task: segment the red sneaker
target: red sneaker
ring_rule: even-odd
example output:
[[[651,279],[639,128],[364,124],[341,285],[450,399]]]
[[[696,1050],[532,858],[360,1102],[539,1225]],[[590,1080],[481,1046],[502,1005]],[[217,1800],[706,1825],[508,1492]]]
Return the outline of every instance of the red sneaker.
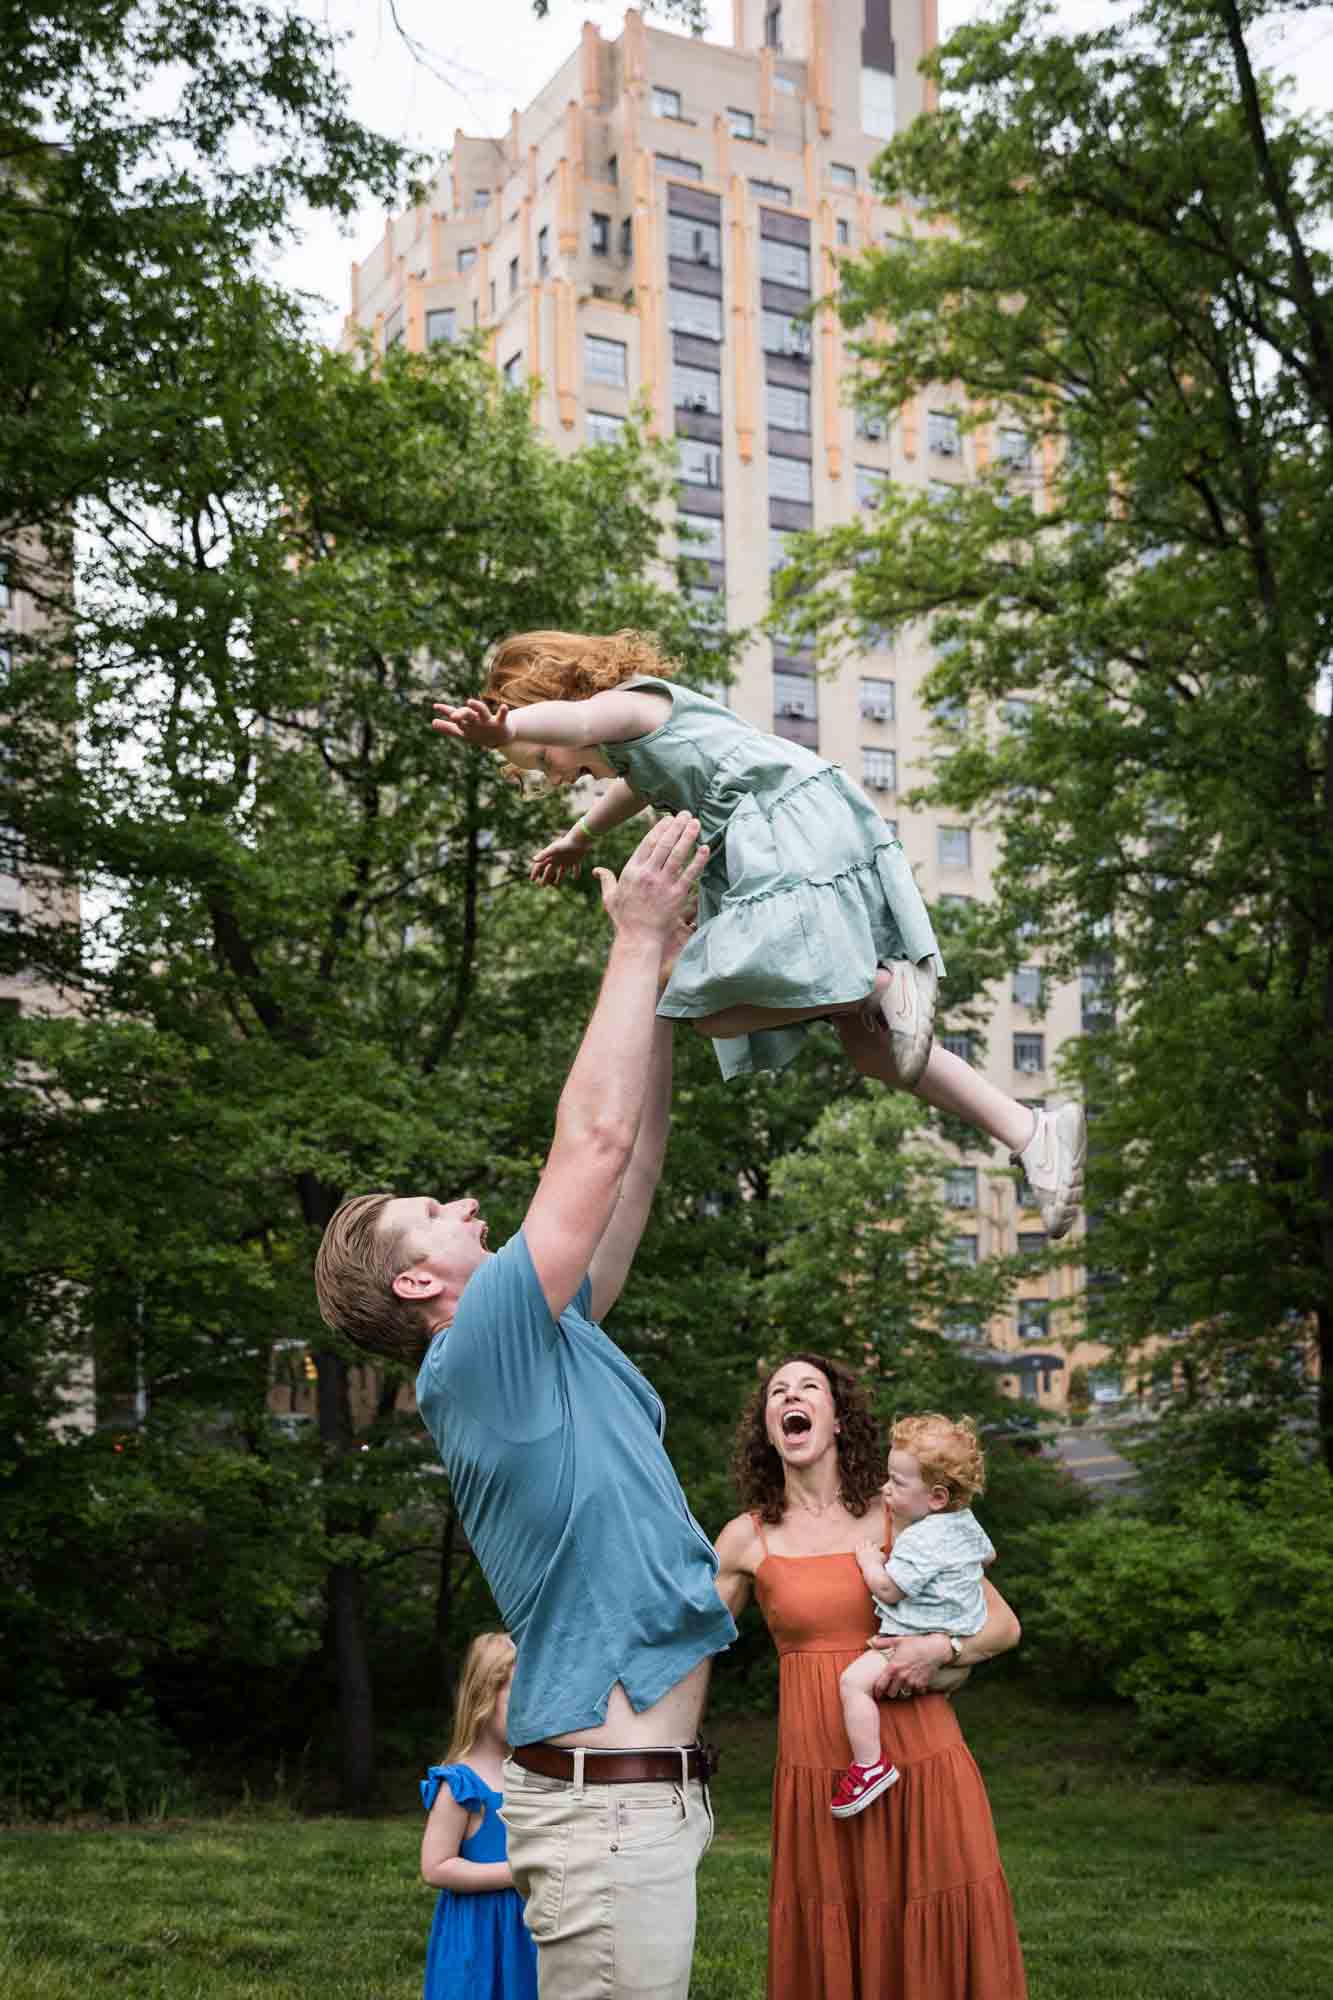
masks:
[[[850,1765],[841,1780],[831,1805],[832,1814],[839,1818],[848,1818],[860,1813],[899,1780],[899,1772],[894,1765],[880,1761],[870,1766]]]

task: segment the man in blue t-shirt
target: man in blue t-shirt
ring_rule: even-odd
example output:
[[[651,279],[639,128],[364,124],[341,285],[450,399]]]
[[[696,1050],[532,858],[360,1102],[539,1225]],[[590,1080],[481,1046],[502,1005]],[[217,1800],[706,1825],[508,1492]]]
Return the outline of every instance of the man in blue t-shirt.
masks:
[[[660,1175],[669,1121],[672,1028],[655,1006],[708,851],[696,848],[698,822],[683,813],[657,822],[619,877],[597,870],[614,935],[600,995],[560,1100],[552,1150],[519,1234],[492,1255],[477,1201],[372,1194],[351,1198],[331,1220],[315,1261],[323,1317],[368,1353],[419,1362],[417,1401],[447,1470],[459,1515],[518,1650],[503,1787],[510,1865],[538,1951],[542,2000],[686,2000],[693,1945],[695,1869],[713,1831],[698,1734],[711,1657],[731,1643],[736,1627],[716,1592],[717,1557],[690,1511],[663,1447],[664,1413],[654,1390],[599,1327],[628,1276]]]

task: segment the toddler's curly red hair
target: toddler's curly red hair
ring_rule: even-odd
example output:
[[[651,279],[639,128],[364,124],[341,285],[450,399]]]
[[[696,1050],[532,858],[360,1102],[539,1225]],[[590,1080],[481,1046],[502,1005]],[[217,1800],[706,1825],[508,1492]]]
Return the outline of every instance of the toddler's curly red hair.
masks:
[[[673,678],[676,665],[660,653],[651,638],[636,630],[626,629],[604,637],[556,631],[534,631],[514,635],[500,643],[493,655],[483,696],[490,702],[519,706],[546,700],[582,700],[636,677]]]
[[[949,1494],[948,1512],[968,1508],[973,1498],[985,1491],[984,1456],[974,1421],[969,1416],[954,1420],[940,1413],[924,1413],[896,1419],[892,1427],[890,1446],[916,1457],[925,1486],[944,1486]]]

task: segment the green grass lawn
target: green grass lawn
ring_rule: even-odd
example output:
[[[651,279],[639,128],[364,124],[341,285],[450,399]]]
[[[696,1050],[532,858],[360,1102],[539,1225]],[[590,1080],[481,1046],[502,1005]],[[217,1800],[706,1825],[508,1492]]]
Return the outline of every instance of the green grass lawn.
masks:
[[[1147,1771],[1126,1758],[1119,1713],[1056,1708],[1018,1685],[998,1681],[969,1690],[959,1711],[990,1788],[1035,2000],[1299,2000],[1328,1991],[1333,1939],[1333,1825],[1308,1803],[1255,1785],[1207,1784]],[[101,1993],[165,2000],[416,2000],[433,1895],[416,1879],[419,1813],[370,1822],[301,1818],[274,1810],[155,1826],[85,1830],[8,1830],[0,1841],[0,1993],[8,2000],[74,2000]],[[725,1721],[713,1729],[725,1752],[716,1792],[720,1832],[701,1875],[700,1933],[692,2000],[755,2000],[762,1995],[771,1724]]]

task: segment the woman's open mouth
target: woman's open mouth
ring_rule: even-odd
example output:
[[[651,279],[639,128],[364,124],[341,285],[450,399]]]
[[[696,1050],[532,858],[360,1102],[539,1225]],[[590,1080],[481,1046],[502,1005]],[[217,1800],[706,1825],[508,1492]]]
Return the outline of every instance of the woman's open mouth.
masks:
[[[784,1411],[781,1421],[782,1436],[787,1439],[795,1439],[809,1434],[812,1428],[812,1422],[808,1413],[803,1410],[793,1408]]]

